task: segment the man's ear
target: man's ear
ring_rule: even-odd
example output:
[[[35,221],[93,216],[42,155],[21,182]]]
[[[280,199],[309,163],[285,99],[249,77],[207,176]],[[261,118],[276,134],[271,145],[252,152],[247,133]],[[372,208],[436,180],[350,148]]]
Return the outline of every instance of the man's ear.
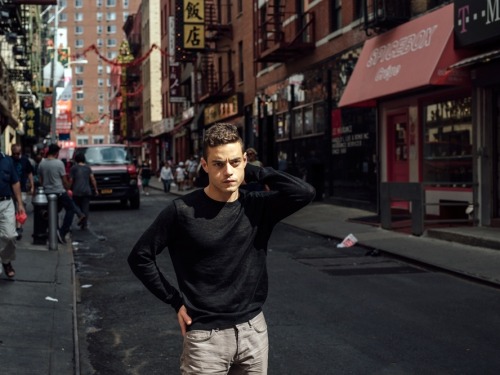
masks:
[[[205,172],[209,173],[208,172],[207,168],[208,169],[207,163],[203,157],[201,157],[200,162],[202,167],[205,171]]]

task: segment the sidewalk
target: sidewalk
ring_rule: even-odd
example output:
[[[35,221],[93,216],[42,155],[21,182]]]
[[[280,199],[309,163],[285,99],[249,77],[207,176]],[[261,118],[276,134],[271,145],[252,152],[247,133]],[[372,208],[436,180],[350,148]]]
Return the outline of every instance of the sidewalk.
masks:
[[[358,240],[358,245],[371,249],[377,249],[381,252],[463,276],[479,280],[485,283],[500,287],[500,229],[485,227],[464,227],[444,228],[428,230],[424,235],[419,237],[389,230],[384,230],[377,226],[355,223],[348,219],[373,215],[373,212],[347,207],[318,202],[314,202],[281,222],[308,231],[332,238],[339,242],[351,232]],[[152,188],[163,190],[163,185],[154,177],[150,183]],[[173,188],[171,193],[179,195],[185,194],[190,191],[180,192]]]
[[[28,204],[28,219],[24,225],[23,238],[17,242],[16,260],[11,262],[17,274],[13,280],[9,280],[3,271],[0,277],[0,374],[5,375],[39,375],[43,374],[58,375],[63,374],[68,375],[75,374],[75,351],[79,347],[74,345],[74,316],[76,312],[74,298],[74,285],[73,256],[71,244],[58,245],[58,250],[49,251],[46,245],[32,245],[33,221],[32,205]]]

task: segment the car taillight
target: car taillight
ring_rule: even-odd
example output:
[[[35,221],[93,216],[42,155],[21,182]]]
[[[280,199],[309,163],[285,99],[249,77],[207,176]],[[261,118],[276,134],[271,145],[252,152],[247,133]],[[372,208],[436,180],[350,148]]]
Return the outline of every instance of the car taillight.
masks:
[[[130,176],[130,178],[137,178],[137,170],[135,166],[136,165],[128,165],[127,167],[127,171]]]

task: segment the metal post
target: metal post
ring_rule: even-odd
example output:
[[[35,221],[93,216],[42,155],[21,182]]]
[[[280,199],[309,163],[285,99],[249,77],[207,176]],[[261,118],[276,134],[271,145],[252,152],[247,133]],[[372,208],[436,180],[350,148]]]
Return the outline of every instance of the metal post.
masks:
[[[58,16],[59,18],[58,9],[58,5],[55,5],[55,12],[54,29],[55,27],[54,36],[54,50],[51,71],[51,83],[53,91],[52,96],[52,108],[51,127],[50,132],[51,130],[51,143],[54,144],[56,143],[56,127],[57,105],[57,88],[56,90],[57,85],[55,81],[55,70],[58,59],[57,39],[58,29]]]
[[[58,248],[57,234],[58,226],[58,221],[57,198],[57,194],[48,194],[48,203],[49,225],[48,231],[49,233],[49,250],[57,250]]]

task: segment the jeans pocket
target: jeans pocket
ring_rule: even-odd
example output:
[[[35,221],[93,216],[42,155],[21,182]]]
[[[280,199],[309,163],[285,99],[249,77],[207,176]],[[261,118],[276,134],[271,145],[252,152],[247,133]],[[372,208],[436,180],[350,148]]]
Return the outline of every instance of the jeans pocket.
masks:
[[[204,342],[210,340],[213,335],[214,335],[214,331],[212,330],[194,330],[186,332],[186,339],[192,342],[198,342],[196,343]]]
[[[267,324],[263,314],[261,313],[255,318],[251,320],[251,324],[253,329],[258,333],[262,333],[267,331]]]

